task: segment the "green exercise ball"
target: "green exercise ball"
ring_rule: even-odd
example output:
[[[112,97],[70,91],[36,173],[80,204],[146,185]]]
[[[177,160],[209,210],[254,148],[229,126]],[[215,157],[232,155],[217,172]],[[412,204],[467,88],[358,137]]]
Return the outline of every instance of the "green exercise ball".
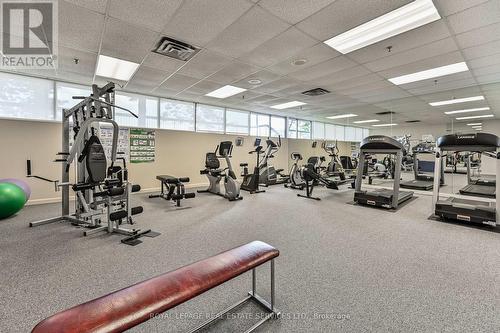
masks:
[[[0,219],[6,218],[17,213],[19,211],[24,207],[26,200],[26,196],[22,188],[14,184],[10,183],[0,183]]]

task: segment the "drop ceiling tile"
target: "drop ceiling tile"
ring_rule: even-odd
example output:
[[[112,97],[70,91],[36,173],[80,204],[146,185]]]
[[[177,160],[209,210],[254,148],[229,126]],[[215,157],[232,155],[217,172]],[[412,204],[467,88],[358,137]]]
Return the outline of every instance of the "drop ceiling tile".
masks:
[[[330,85],[326,85],[327,89],[334,91],[352,88],[354,87],[363,86],[363,85],[381,81],[386,81],[382,77],[376,74],[369,74],[361,77],[357,77],[336,83]]]
[[[90,0],[92,1],[86,0],[65,0],[65,1],[85,8],[94,11],[104,14],[105,13],[107,0]],[[59,1],[60,6],[63,1]]]
[[[356,66],[356,63],[344,56],[340,56],[335,58],[334,58],[313,66],[311,66],[289,74],[290,77],[294,78],[299,80],[306,81],[312,80],[330,74],[341,71],[345,69],[350,68]]]
[[[233,61],[233,62],[223,68],[208,78],[209,80],[224,84],[229,84],[253,73],[258,71],[259,69],[258,67],[248,64],[237,61]]]
[[[158,32],[162,31],[165,25],[170,19],[182,2],[182,0],[170,0],[166,1],[162,0],[143,0],[139,1],[135,0],[108,0],[110,1],[108,14],[112,17]]]
[[[339,93],[339,94],[351,96],[363,94],[366,94],[367,92],[374,91],[382,89],[392,88],[395,86],[389,82],[385,80],[378,80],[380,81],[375,81],[370,83],[364,84],[357,86],[349,88],[340,89],[336,89],[335,92]]]
[[[409,74],[434,68],[464,61],[461,53],[457,51],[435,57],[424,59],[410,64],[406,64],[398,67],[392,68],[378,72],[378,74],[385,78],[391,78]]]
[[[267,84],[279,79],[281,76],[275,73],[266,70],[262,70],[260,71],[252,74],[234,83],[234,85],[241,88],[250,89],[255,88],[264,84]],[[250,84],[248,81],[253,79],[257,79],[261,81],[263,83],[256,85]]]
[[[144,65],[141,65],[134,75],[131,79],[126,86],[126,89],[132,89],[136,88],[147,89],[150,91],[157,87],[167,78],[170,73],[159,70],[155,68],[151,68]]]
[[[472,79],[473,77],[472,73],[469,71],[465,72],[457,73],[448,75],[433,79],[423,80],[406,84],[401,86],[406,90],[416,89],[417,88],[429,86],[438,86],[449,82],[468,79]]]
[[[347,80],[354,79],[358,78],[358,81],[361,81],[360,77],[363,77],[367,75],[372,74],[369,70],[362,66],[358,66],[350,68],[335,73],[320,77],[310,81],[311,84],[315,84],[319,87],[327,86],[331,86]]]
[[[368,69],[376,72],[404,65],[425,59],[452,52],[458,49],[455,42],[452,38],[448,38],[438,41],[406,51],[402,52],[371,62],[364,64]]]
[[[489,0],[433,0],[441,16],[448,16],[465,10],[483,3]]]
[[[221,84],[212,81],[206,80],[204,80],[197,83],[186,90],[186,92],[191,93],[202,95],[204,95],[215,90],[220,88]]]
[[[429,103],[432,102],[447,100],[458,98],[462,98],[474,96],[482,94],[479,87],[475,86],[476,87],[470,87],[443,92],[435,93],[424,95],[420,95],[419,98]],[[474,102],[477,103],[479,102]]]
[[[167,89],[167,90],[179,92],[193,85],[199,81],[198,79],[178,74],[174,74],[164,82],[162,84],[157,90],[160,90]]]
[[[281,77],[280,79],[272,81],[272,82],[264,84],[254,88],[252,88],[253,91],[264,94],[267,94],[284,89],[285,89],[298,84],[299,82],[293,79],[286,77]]]
[[[65,72],[67,71],[58,70],[56,75],[50,76],[51,79],[75,83],[89,86],[93,83],[99,84],[99,82],[97,81],[93,82],[93,72],[87,73]],[[105,84],[108,82],[107,80],[103,83]]]
[[[495,23],[500,22],[500,2],[496,0],[492,0],[471,8],[447,17],[449,23],[451,28],[455,34],[459,34],[468,31],[482,27]]]
[[[251,63],[262,67],[266,67],[282,61],[298,53],[299,51],[310,48],[318,42],[300,31],[294,27],[291,28],[262,44],[250,52],[240,57],[239,59],[245,62]]]
[[[67,47],[59,46],[58,51],[58,72],[70,72],[84,74],[88,75],[93,76],[96,67],[97,55],[96,53],[86,52],[72,49]],[[75,58],[78,59],[78,64],[75,63]]]
[[[215,73],[216,72],[221,69],[225,66],[231,63],[231,59],[215,52],[207,50],[201,50],[196,56],[187,62],[186,65],[179,69],[179,74],[187,75],[193,77],[199,78],[201,79]]]
[[[500,39],[500,23],[496,23],[490,25],[473,30],[457,35],[456,34],[456,38],[458,45],[462,48],[466,48],[474,46],[477,46]]]
[[[498,41],[487,43],[482,45],[476,46],[469,48],[463,49],[463,53],[466,59],[470,60],[500,53],[500,40],[496,40]]]
[[[409,92],[414,95],[427,94],[434,92],[444,91],[461,88],[469,86],[473,86],[476,85],[476,81],[472,78],[467,78],[467,79],[452,81],[435,85],[431,84],[412,89],[408,89]]]
[[[315,1],[307,0],[308,1],[300,0],[261,0],[259,3],[260,6],[269,11],[283,20],[291,24],[295,24],[325,7],[336,0],[313,0]]]
[[[478,58],[468,61],[469,68],[474,69],[476,69],[489,66],[494,65],[500,64],[500,53],[496,54],[479,58]]]
[[[253,103],[261,104],[266,103],[273,100],[277,100],[278,98],[277,96],[271,95],[261,95],[259,96],[247,99],[248,102]]]
[[[232,57],[236,58],[251,51],[261,44],[291,27],[262,9],[262,7],[254,6],[229,27],[221,33],[213,40],[207,44],[207,48]]]
[[[482,76],[490,74],[499,73],[500,71],[500,63],[497,63],[497,64],[472,70],[473,74],[476,76]]]
[[[59,32],[58,36],[60,45],[79,50],[93,52],[97,53],[99,49],[100,38],[104,27],[104,15],[100,14],[78,6],[68,3],[64,1],[60,1],[58,5],[59,17],[58,15],[59,28]],[[82,33],[82,27],[85,27],[85,34]]]
[[[273,71],[285,75],[302,69],[307,68],[324,61],[336,57],[340,55],[340,53],[327,46],[323,43],[319,43],[312,47],[302,51],[291,57],[279,63],[269,67]],[[308,61],[304,64],[299,66],[293,64],[293,61],[299,59],[304,59]]]
[[[252,4],[244,0],[218,0],[214,1],[198,0],[184,0],[184,2],[171,20],[169,20],[163,32],[168,36],[175,38],[194,45],[203,46],[213,39],[239,18],[244,13],[250,8]]]
[[[479,76],[476,76],[476,79],[479,84],[485,84],[496,83],[500,82],[500,73],[493,73],[491,74]]]
[[[349,53],[349,57],[360,63],[372,62],[375,60],[396,55],[402,52],[414,49],[424,45],[450,37],[451,35],[448,28],[443,20],[439,20],[390,38],[377,43]],[[391,46],[391,52],[388,52],[387,47]]]
[[[261,94],[248,90],[225,99],[227,101],[233,103],[235,103],[235,105],[242,104],[251,104],[253,103],[253,99],[262,96]]]
[[[115,19],[109,18],[106,25],[105,32],[103,37],[101,53],[105,55],[134,62],[141,63],[144,58],[150,51],[158,38],[157,34],[149,30],[143,29]]]
[[[186,62],[166,56],[158,54],[153,52],[149,52],[143,62],[143,66],[144,65],[151,68],[155,68],[162,71],[169,72],[174,72],[178,70],[182,66],[186,64]]]
[[[297,24],[297,27],[315,38],[323,41],[335,36],[389,12],[411,2],[411,0],[338,0]]]

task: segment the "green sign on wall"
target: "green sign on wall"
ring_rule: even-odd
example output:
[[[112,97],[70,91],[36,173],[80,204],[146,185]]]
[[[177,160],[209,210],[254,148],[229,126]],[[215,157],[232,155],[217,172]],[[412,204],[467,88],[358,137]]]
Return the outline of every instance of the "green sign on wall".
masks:
[[[155,161],[155,130],[149,129],[134,129],[130,128],[130,163],[147,163]]]

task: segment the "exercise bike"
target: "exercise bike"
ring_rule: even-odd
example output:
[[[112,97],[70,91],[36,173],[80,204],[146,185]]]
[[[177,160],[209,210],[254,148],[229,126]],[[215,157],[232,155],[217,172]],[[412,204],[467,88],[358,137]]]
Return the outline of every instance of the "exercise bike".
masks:
[[[240,195],[240,185],[237,180],[230,161],[233,146],[231,141],[222,141],[216,148],[215,152],[209,152],[206,154],[205,165],[205,169],[200,170],[200,174],[205,174],[209,180],[209,187],[205,190],[198,190],[198,193],[209,193],[219,195],[231,201],[240,200],[244,199]],[[220,158],[225,159],[227,166],[226,168],[220,170]],[[223,177],[224,179],[225,194],[221,193],[220,188],[220,183]]]
[[[266,141],[267,147],[263,158],[259,166],[259,180],[261,185],[265,186],[288,183],[289,176],[282,173],[284,169],[275,169],[270,163],[270,159],[274,158],[274,154],[276,154],[281,146],[281,139],[282,138],[278,137],[278,142],[274,143],[269,137]]]
[[[256,139],[255,145],[255,149],[248,154],[256,154],[256,164],[253,173],[251,174],[248,173],[248,163],[240,163],[240,167],[243,168],[241,176],[244,178],[240,187],[243,190],[247,191],[251,194],[260,193],[265,192],[265,190],[259,190],[259,171],[260,155],[263,154],[262,149],[263,148],[260,144],[260,139]]]

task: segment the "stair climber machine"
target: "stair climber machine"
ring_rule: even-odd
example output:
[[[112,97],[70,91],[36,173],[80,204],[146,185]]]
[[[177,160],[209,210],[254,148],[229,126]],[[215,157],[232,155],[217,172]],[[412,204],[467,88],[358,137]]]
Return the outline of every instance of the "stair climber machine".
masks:
[[[251,194],[260,193],[265,192],[265,190],[259,190],[259,173],[260,155],[263,154],[263,148],[260,144],[260,138],[257,138],[254,144],[255,149],[248,154],[256,154],[256,164],[253,173],[249,175],[248,168],[248,163],[240,163],[240,167],[242,168],[242,174],[243,180],[241,185],[241,189],[247,191]]]
[[[400,186],[401,166],[403,154],[403,147],[402,143],[390,137],[379,135],[366,137],[360,144],[360,157],[358,167],[357,177],[355,183],[355,187],[354,202],[361,204],[387,208],[397,209],[400,204],[412,198],[414,193],[411,191],[400,191]],[[394,171],[394,181],[392,190],[384,188],[366,190],[362,190],[363,171],[368,162],[367,159],[374,154],[387,154],[387,158],[394,161],[391,167]],[[391,157],[393,154],[395,157]]]
[[[274,158],[274,156],[279,150],[281,146],[281,139],[282,138],[278,137],[278,142],[274,143],[269,137],[266,141],[267,147],[265,151],[264,156],[259,166],[259,180],[261,185],[265,186],[288,183],[289,176],[282,173],[284,169],[275,169],[270,163],[270,159]]]
[[[125,244],[136,245],[142,242],[138,239],[143,236],[154,237],[160,234],[149,230],[142,231],[136,228],[126,229],[123,224],[134,225],[133,216],[143,212],[143,206],[131,207],[130,200],[131,193],[140,191],[140,185],[134,185],[129,181],[125,158],[117,156],[119,127],[113,119],[115,107],[126,111],[137,118],[135,114],[128,110],[114,104],[114,83],[109,83],[101,88],[94,84],[92,88],[92,94],[88,97],[76,96],[72,99],[83,99],[80,103],[69,109],[63,109],[62,122],[62,152],[58,153],[60,157],[55,161],[62,163],[62,173],[61,180],[53,180],[38,176],[32,174],[32,167],[31,160],[27,160],[27,176],[53,183],[56,191],[61,190],[61,216],[29,223],[30,227],[64,221],[85,229],[84,234],[86,236],[103,231],[129,236],[121,241]],[[106,156],[104,148],[97,134],[100,125],[111,125],[113,133],[110,156]],[[74,194],[76,199],[74,212],[70,214],[70,189]],[[71,165],[75,171],[75,183],[69,183]],[[70,134],[73,138],[73,144],[70,146]],[[121,161],[121,166],[117,165],[116,161]],[[108,168],[108,158],[111,162]]]
[[[233,145],[231,141],[223,141],[216,147],[215,152],[209,152],[206,154],[205,165],[205,169],[201,170],[199,174],[205,174],[209,180],[209,187],[205,190],[198,190],[198,193],[209,193],[219,195],[231,201],[240,200],[244,199],[240,195],[240,185],[237,180],[230,161]],[[219,159],[225,159],[227,167],[221,170],[221,168]],[[223,178],[224,180],[225,193],[221,193],[220,183]]]

